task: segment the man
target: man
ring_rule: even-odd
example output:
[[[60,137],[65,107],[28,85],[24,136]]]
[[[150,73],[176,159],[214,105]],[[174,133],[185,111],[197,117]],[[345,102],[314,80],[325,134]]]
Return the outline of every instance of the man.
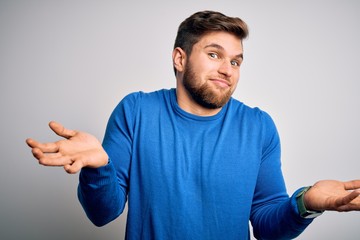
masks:
[[[253,227],[255,237],[262,239],[289,239],[297,236],[318,216],[325,210],[348,211],[360,209],[360,180],[342,182],[333,180],[319,181],[311,187],[300,188],[290,198],[287,194],[281,170],[279,136],[270,115],[257,108],[251,108],[231,97],[238,83],[243,55],[242,41],[248,34],[247,26],[241,19],[229,17],[217,12],[205,11],[193,14],[179,26],[172,57],[176,79],[176,89],[162,90],[150,93],[137,92],[127,95],[114,110],[109,120],[102,146],[91,134],[67,129],[55,122],[50,123],[51,130],[65,139],[54,143],[41,143],[29,138],[26,143],[32,148],[33,155],[45,166],[63,166],[68,173],[80,172],[78,192],[79,199],[89,219],[97,226],[104,225],[121,215],[127,200],[128,212],[126,232],[126,239],[249,239],[249,219]]]

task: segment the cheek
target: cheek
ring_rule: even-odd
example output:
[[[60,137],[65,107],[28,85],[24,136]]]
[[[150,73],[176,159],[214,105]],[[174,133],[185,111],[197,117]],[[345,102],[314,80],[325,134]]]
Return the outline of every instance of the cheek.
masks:
[[[193,65],[193,66],[192,70],[196,77],[201,81],[206,81],[206,79],[207,77],[212,75],[215,71],[216,72],[215,68],[209,64],[200,63]]]
[[[214,68],[211,63],[210,63],[206,61],[204,61],[200,59],[195,65],[194,63],[194,67],[193,69],[199,73],[205,73],[211,71],[211,69],[215,69]]]
[[[193,67],[195,68],[192,68],[200,73],[210,73],[215,71],[219,68],[219,64],[215,61],[210,60],[207,56],[207,55],[199,57],[195,62],[194,60]]]
[[[232,73],[232,77],[234,81],[238,81],[240,76],[240,71],[238,69],[234,69]]]
[[[234,82],[234,87],[235,89],[239,81],[240,76],[240,72],[238,71],[234,73],[232,77]]]

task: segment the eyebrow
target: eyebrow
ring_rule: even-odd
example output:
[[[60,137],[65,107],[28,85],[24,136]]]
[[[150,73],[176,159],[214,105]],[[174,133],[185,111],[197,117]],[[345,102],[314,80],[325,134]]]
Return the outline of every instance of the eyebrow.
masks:
[[[214,43],[210,43],[212,44],[209,44],[204,47],[205,49],[208,48],[215,48],[223,51],[225,50],[221,45]],[[244,58],[243,53],[241,53],[237,55],[234,57],[242,59]]]

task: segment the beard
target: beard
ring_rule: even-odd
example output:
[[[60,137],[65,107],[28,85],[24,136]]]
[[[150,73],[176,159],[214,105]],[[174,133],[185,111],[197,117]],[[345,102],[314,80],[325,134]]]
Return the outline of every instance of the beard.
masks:
[[[185,70],[183,78],[183,84],[185,88],[195,102],[201,106],[205,108],[212,109],[217,109],[223,107],[229,100],[233,92],[230,88],[226,90],[219,87],[215,89],[206,82],[202,84],[196,84],[199,82],[195,73],[193,70],[190,61]]]

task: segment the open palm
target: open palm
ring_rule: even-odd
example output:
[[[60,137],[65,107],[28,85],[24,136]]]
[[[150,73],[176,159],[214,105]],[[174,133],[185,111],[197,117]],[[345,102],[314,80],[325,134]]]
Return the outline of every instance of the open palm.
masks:
[[[75,173],[84,167],[90,167],[95,168],[106,165],[108,161],[108,157],[101,144],[94,136],[85,132],[78,131],[67,129],[60,124],[55,122],[50,122],[49,125],[52,130],[58,135],[64,138],[64,139],[54,142],[42,143],[30,138],[26,140],[27,144],[32,148],[32,152],[34,156],[39,162],[41,164],[45,166],[62,166],[69,173]]]

